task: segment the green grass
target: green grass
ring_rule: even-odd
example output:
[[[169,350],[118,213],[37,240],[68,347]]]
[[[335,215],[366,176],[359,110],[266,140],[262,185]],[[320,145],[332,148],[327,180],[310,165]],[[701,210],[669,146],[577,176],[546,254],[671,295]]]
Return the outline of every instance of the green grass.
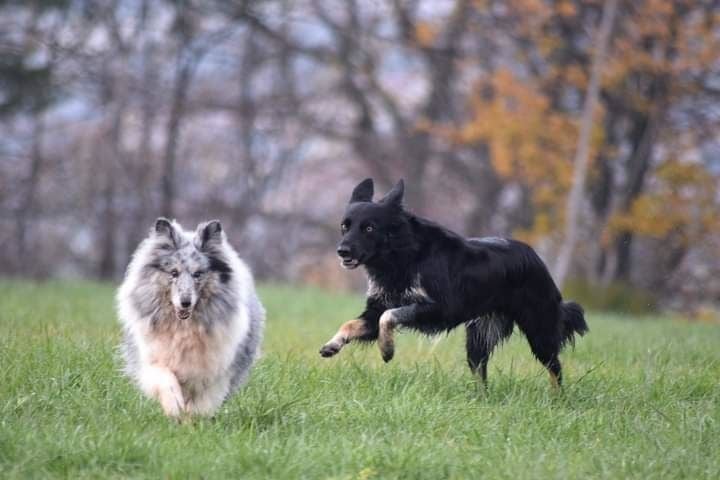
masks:
[[[434,342],[408,332],[400,335],[395,360],[384,366],[375,347],[363,348],[351,345],[333,360],[322,360],[315,352],[340,323],[359,311],[362,297],[327,294],[313,289],[267,286],[260,291],[269,313],[264,352],[246,388],[227,402],[215,419],[176,424],[163,417],[157,405],[145,399],[119,374],[114,355],[118,334],[110,286],[82,283],[35,284],[3,281],[0,290],[0,478],[335,478],[339,479],[398,478],[418,479],[463,478],[719,478],[720,466],[720,328],[661,319],[635,319],[589,314],[590,334],[563,355],[567,383],[563,395],[552,394],[545,371],[533,360],[523,338],[517,334],[491,360],[489,391],[479,390],[465,365],[461,330]]]

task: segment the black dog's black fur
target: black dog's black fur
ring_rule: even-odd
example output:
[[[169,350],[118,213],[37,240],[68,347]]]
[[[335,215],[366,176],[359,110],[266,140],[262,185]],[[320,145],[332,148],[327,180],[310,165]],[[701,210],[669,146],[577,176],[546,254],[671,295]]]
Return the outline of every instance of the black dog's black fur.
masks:
[[[355,188],[341,225],[343,236],[337,250],[347,269],[365,265],[369,279],[369,288],[365,311],[357,319],[346,323],[320,351],[322,356],[331,357],[352,340],[369,341],[378,340],[384,360],[389,361],[394,354],[393,331],[394,327],[406,327],[430,334],[447,331],[465,323],[468,366],[486,382],[488,360],[495,346],[512,333],[514,323],[524,333],[536,358],[549,370],[552,379],[559,385],[561,380],[561,366],[558,355],[565,343],[574,343],[574,333],[581,335],[588,331],[581,305],[564,301],[545,265],[532,248],[522,242],[503,238],[464,238],[441,226],[405,211],[402,206],[403,184],[401,180],[380,202],[372,202],[373,179],[366,179]]]

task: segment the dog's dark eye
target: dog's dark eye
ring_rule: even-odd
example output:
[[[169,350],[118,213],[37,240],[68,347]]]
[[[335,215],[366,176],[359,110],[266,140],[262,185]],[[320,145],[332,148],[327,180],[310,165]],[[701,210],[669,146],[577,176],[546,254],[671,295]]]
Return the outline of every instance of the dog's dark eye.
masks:
[[[193,279],[194,278],[197,279],[201,277],[202,276],[202,272],[201,271],[197,271],[192,274]]]
[[[179,275],[179,271],[175,269],[171,271],[170,274],[173,278],[177,278]]]
[[[369,225],[365,227],[365,232],[370,233],[374,231],[374,227],[371,225]]]
[[[348,228],[348,225],[346,223],[342,223],[341,226],[341,232],[347,232]]]

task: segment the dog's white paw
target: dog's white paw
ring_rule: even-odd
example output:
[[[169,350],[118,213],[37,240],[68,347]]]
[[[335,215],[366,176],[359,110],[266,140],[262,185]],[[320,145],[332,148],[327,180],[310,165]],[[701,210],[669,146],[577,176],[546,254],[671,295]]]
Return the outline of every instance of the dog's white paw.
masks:
[[[175,387],[164,389],[159,393],[159,400],[165,415],[173,418],[177,418],[185,411],[186,407],[182,393],[179,388]]]

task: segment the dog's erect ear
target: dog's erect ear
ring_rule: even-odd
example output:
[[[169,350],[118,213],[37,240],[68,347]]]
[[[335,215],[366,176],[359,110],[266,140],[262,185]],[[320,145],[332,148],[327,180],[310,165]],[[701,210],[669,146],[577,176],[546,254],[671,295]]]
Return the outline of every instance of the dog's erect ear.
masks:
[[[212,220],[207,222],[199,224],[197,230],[196,229],[195,244],[199,250],[203,250],[213,246],[220,245],[222,242],[222,227],[220,221],[216,220]]]
[[[350,199],[349,203],[362,202],[371,202],[374,192],[374,186],[372,178],[367,178],[358,184],[353,191]]]
[[[404,191],[404,180],[402,179],[378,202],[387,205],[391,205],[401,207],[403,199]]]
[[[167,239],[172,245],[177,248],[179,239],[178,234],[175,229],[171,221],[164,217],[160,217],[156,220],[154,229],[155,233],[158,237]]]

